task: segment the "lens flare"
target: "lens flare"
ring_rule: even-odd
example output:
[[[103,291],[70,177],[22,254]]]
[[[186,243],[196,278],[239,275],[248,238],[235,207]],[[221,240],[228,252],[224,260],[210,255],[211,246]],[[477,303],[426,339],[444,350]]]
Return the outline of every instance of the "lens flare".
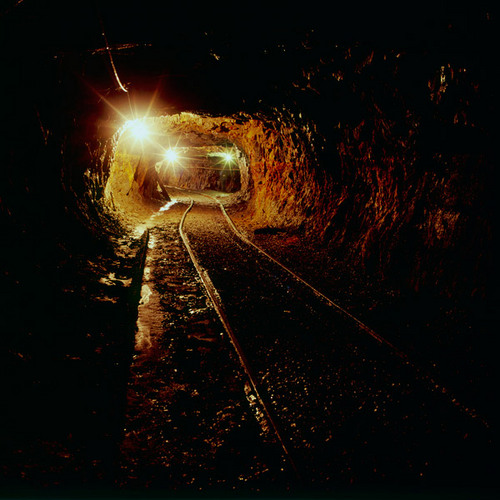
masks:
[[[225,152],[221,154],[221,157],[224,163],[227,164],[228,164],[234,161],[234,157],[232,153],[226,152]]]
[[[235,156],[232,151],[221,151],[217,152],[213,152],[208,154],[208,156],[215,157],[220,159],[219,162],[220,163],[224,164],[226,166],[232,164],[235,160]]]
[[[134,137],[134,138],[138,140],[142,140],[146,139],[149,135],[149,130],[145,123],[141,120],[138,119],[127,122],[127,128],[131,133]]]
[[[179,160],[179,156],[176,150],[172,148],[169,148],[164,154],[164,159],[169,163],[174,163],[178,161]]]

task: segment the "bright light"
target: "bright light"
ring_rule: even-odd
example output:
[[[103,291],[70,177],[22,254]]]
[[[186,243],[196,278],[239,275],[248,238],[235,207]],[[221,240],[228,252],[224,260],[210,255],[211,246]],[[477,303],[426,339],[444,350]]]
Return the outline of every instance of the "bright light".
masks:
[[[168,202],[159,209],[159,212],[161,212],[169,210],[169,208],[175,204],[177,202],[174,200],[172,200]]]
[[[134,123],[131,129],[132,132],[136,138],[140,140],[144,139],[149,135],[149,131],[145,124],[143,122],[137,121],[139,122]]]
[[[146,125],[143,121],[139,119],[131,120],[125,123],[126,130],[130,132],[133,135],[135,139],[140,140],[144,140],[149,136],[150,132]]]
[[[177,161],[178,161],[179,157],[178,153],[172,148],[166,151],[164,155],[165,160],[169,163],[173,163]]]
[[[234,156],[230,153],[229,152],[225,152],[221,154],[221,156],[225,164],[229,164],[230,163],[234,160]]]
[[[220,159],[219,163],[223,163],[224,165],[228,165],[234,162],[235,158],[234,154],[230,151],[220,151],[218,152],[208,153],[208,156],[212,157],[216,157],[220,158]]]

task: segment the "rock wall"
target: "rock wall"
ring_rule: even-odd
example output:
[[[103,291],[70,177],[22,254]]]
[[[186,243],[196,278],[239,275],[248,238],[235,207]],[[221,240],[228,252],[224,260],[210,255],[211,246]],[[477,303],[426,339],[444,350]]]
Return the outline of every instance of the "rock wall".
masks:
[[[301,77],[283,90],[287,107],[269,109],[266,115],[256,113],[237,127],[229,126],[228,136],[242,147],[248,158],[250,181],[248,212],[256,225],[305,230],[311,236],[319,235],[335,257],[394,281],[397,285],[414,291],[459,298],[487,296],[493,288],[494,194],[493,115],[493,85],[489,75],[488,50],[478,51],[478,45],[454,39],[443,47],[407,46],[396,49],[361,43],[335,47],[329,54],[303,69]]]
[[[365,58],[358,57],[353,71],[342,73],[343,90],[360,111],[358,117],[340,126],[337,143],[340,165],[336,195],[338,200],[324,233],[325,241],[345,254],[350,262],[398,279],[415,290],[425,290],[448,295],[483,295],[487,293],[488,270],[494,266],[491,250],[493,228],[493,160],[491,142],[492,121],[489,111],[490,88],[481,66],[462,52],[445,65],[424,52],[386,52],[365,49]],[[353,60],[353,52],[346,52],[346,61]]]
[[[402,286],[451,295],[486,295],[491,283],[493,229],[493,85],[488,36],[450,32],[441,40],[407,44],[335,43],[308,29],[254,60],[265,60],[268,73],[255,70],[251,86],[231,80],[225,114],[220,116],[215,108],[203,112],[181,105],[187,113],[155,111],[166,127],[199,143],[234,144],[242,153],[240,199],[247,201],[247,211],[256,226],[275,226],[318,236],[337,258],[388,277],[398,277]],[[115,133],[119,125],[117,89],[104,89],[103,62],[91,52],[29,58],[26,48],[19,49],[23,57],[5,56],[11,73],[3,83],[5,96],[17,91],[30,96],[29,102],[9,100],[6,115],[13,118],[1,137],[10,145],[4,149],[4,186],[0,206],[9,231],[36,234],[62,227],[58,242],[70,233],[86,244],[102,238],[101,224],[113,224],[112,204],[106,199],[105,188],[116,147]],[[198,102],[203,102],[202,83],[217,73],[220,64],[229,71],[232,60],[223,55],[221,60],[201,58],[193,70]],[[193,187],[214,187],[214,180],[207,175],[195,175],[179,181]],[[28,59],[33,69],[47,76],[43,83],[35,82],[23,68]],[[81,78],[85,73],[100,76],[90,85]],[[121,60],[133,69],[134,51]],[[217,88],[218,106],[226,95],[225,88]],[[155,68],[163,71],[161,60],[155,57]]]
[[[399,285],[414,290],[454,296],[487,295],[489,270],[493,264],[493,163],[490,145],[490,119],[485,111],[488,107],[488,93],[477,67],[467,66],[463,60],[444,66],[424,55],[360,47],[343,49],[328,64],[328,86],[324,80],[325,65],[306,74],[309,87],[298,85],[297,97],[319,82],[335,95],[328,121],[315,119],[315,107],[301,108],[299,98],[288,108],[270,109],[266,115],[241,113],[223,117],[185,113],[169,119],[168,132],[191,134],[199,140],[236,144],[244,156],[240,199],[248,200],[247,213],[255,226],[269,226],[303,232],[329,246],[333,256],[387,278],[396,278]],[[167,179],[192,188],[214,188],[214,183],[207,176],[185,175],[184,179],[178,174]]]

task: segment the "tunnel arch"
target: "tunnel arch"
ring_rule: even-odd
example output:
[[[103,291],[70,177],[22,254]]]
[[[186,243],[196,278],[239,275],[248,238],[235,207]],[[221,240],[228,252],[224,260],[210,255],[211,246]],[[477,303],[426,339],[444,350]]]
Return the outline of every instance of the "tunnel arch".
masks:
[[[109,174],[105,183],[105,200],[116,208],[131,211],[139,205],[159,206],[168,198],[167,187],[197,190],[213,190],[232,195],[233,199],[246,199],[251,184],[248,163],[248,154],[236,144],[237,140],[229,134],[228,124],[235,124],[232,118],[216,118],[188,112],[182,112],[141,118],[125,122],[114,135],[113,155],[109,165]],[[144,137],[138,137],[145,130]]]
[[[240,194],[255,225],[307,230],[318,235],[321,242],[352,264],[387,276],[404,277],[402,286],[420,290],[427,287],[452,296],[459,286],[465,295],[484,294],[490,287],[492,216],[492,115],[488,109],[493,93],[487,52],[493,24],[484,16],[473,21],[485,38],[455,37],[452,32],[440,32],[444,43],[432,51],[403,42],[390,45],[333,38],[332,30],[300,30],[290,38],[262,40],[262,47],[251,37],[234,38],[234,51],[211,34],[191,25],[200,52],[186,51],[172,33],[172,44],[122,43],[113,48],[116,65],[128,92],[119,89],[109,72],[109,51],[99,47],[100,42],[62,48],[21,45],[5,44],[4,56],[10,71],[3,83],[6,93],[31,97],[7,102],[6,153],[6,181],[1,200],[9,227],[33,227],[24,213],[36,195],[42,200],[32,204],[54,210],[48,219],[70,218],[64,223],[84,239],[90,234],[101,240],[100,228],[112,203],[105,193],[116,150],[116,132],[123,118],[107,102],[127,104],[133,94],[149,97],[159,90],[160,102],[168,102],[168,113],[156,109],[154,116],[177,115],[180,127],[191,127],[196,122],[204,132],[234,144],[244,155],[247,172]],[[468,262],[466,280],[459,265],[450,267],[450,262]],[[450,70],[444,83],[440,78],[443,61]],[[15,22],[6,32],[6,40],[15,35]],[[473,240],[481,243],[479,252],[466,243]],[[49,165],[42,177],[37,162]],[[457,46],[456,56],[451,57],[447,47]],[[28,11],[16,10],[20,23]],[[37,71],[47,78],[31,79]]]
[[[206,112],[197,103],[177,102],[175,93],[166,97],[168,112],[157,108],[153,120],[168,115],[179,133],[194,131],[234,144],[244,155],[247,173],[237,200],[245,202],[246,213],[256,228],[268,226],[311,234],[351,264],[400,281],[399,285],[413,290],[439,289],[441,293],[451,295],[461,286],[466,294],[486,292],[484,271],[490,264],[492,254],[488,251],[490,228],[489,204],[480,202],[491,197],[483,180],[490,175],[492,166],[487,151],[474,153],[442,150],[438,138],[458,128],[445,100],[452,95],[448,89],[430,89],[427,84],[441,69],[432,58],[417,59],[411,52],[386,50],[368,44],[337,45],[323,62],[310,63],[282,96],[277,94],[265,106],[256,100],[250,105],[229,105],[227,114],[220,114],[215,101]],[[109,198],[98,199],[100,190],[104,189],[116,150],[116,140],[102,127],[95,131],[94,158],[109,157],[87,168],[89,184],[80,187],[89,203],[81,209],[83,216],[104,201],[105,210],[112,204]],[[477,255],[479,274],[470,265],[467,279],[457,280],[457,271],[443,272],[450,262],[446,255],[469,255],[464,260],[475,261],[476,255],[459,242],[468,240],[473,233],[484,247]],[[474,89],[474,72],[457,71],[449,86],[459,92]],[[465,200],[466,196],[449,172],[447,164],[459,165],[463,183],[478,191]],[[477,130],[488,141],[488,120],[478,115],[477,125],[471,113],[466,132]],[[416,98],[413,91],[414,75],[407,69],[418,62],[420,85]],[[475,205],[475,209],[463,212],[452,206],[460,197],[464,206]],[[92,116],[96,130],[101,116],[114,114],[110,108]],[[89,138],[76,129],[73,140],[86,144]],[[121,115],[107,120],[114,123],[113,134],[123,124]],[[131,97],[114,93],[112,97],[123,104]],[[454,224],[457,209],[464,224]],[[475,90],[477,105],[481,105],[479,91]],[[81,185],[77,171],[72,179]],[[151,95],[156,88],[150,83]],[[131,87],[132,95],[139,92]]]
[[[142,141],[134,140],[127,131],[127,124],[122,124],[113,137],[113,153],[109,165],[109,174],[105,182],[105,201],[112,206],[132,213],[135,207],[144,205],[144,201],[157,209],[161,206],[161,184],[176,186],[183,188],[224,190],[220,183],[210,179],[210,174],[218,171],[227,172],[226,166],[220,167],[220,156],[230,150],[234,156],[233,164],[237,169],[237,177],[226,191],[225,203],[235,204],[244,203],[257,224],[261,226],[274,226],[296,229],[303,226],[307,218],[314,214],[320,221],[324,216],[321,205],[321,193],[332,184],[324,172],[314,170],[318,160],[314,150],[318,136],[305,120],[297,121],[288,110],[274,111],[265,114],[251,114],[241,112],[226,116],[216,116],[205,113],[187,111],[165,114],[158,111],[156,115],[140,119],[150,130],[152,138]],[[158,200],[151,199],[151,191],[146,198],[141,192],[137,172],[145,167],[155,169],[162,180],[152,194],[159,193]],[[180,159],[169,164],[163,156],[170,148],[177,149]],[[202,154],[204,165],[198,170],[209,173],[200,176],[192,158]]]

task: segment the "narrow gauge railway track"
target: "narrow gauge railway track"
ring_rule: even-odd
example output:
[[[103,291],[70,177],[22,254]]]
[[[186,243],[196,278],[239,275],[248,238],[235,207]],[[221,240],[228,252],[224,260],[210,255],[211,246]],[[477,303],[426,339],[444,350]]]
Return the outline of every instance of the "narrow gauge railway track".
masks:
[[[244,242],[252,247],[259,253],[267,258],[282,269],[327,304],[352,321],[358,327],[360,331],[367,334],[379,343],[384,345],[408,364],[412,365],[413,369],[435,389],[439,390],[448,400],[448,401],[470,417],[479,420],[485,427],[489,428],[490,424],[473,408],[467,406],[451,393],[449,389],[436,380],[434,376],[410,359],[406,353],[383,336],[376,332],[371,328],[336,302],[331,299],[267,252],[255,244],[241,233],[237,228],[227,212],[223,204],[217,199],[211,196],[204,194],[204,196],[217,203],[224,216],[233,232]]]
[[[149,488],[160,491],[246,491],[258,491],[262,488],[283,491],[296,481],[286,464],[272,430],[267,426],[250,393],[246,376],[228,339],[223,334],[219,319],[210,303],[178,233],[179,224],[185,209],[184,203],[173,203],[166,209],[155,214],[149,222],[149,242],[147,250],[138,312],[134,354],[131,366],[123,438],[120,444],[120,469],[117,480],[123,488]]]
[[[275,435],[282,449],[286,459],[296,475],[297,479],[301,480],[301,475],[291,455],[268,405],[261,395],[255,376],[224,311],[221,299],[208,274],[200,265],[197,258],[192,249],[183,227],[186,216],[193,206],[194,201],[192,201],[182,218],[179,227],[180,234],[195,267],[201,279],[209,297],[236,352],[241,365],[248,377],[254,396],[258,401],[258,403]]]
[[[196,192],[197,195],[210,200],[219,207],[230,228],[239,239],[256,250],[260,254],[268,259],[291,276],[317,297],[346,317],[350,319],[361,331],[367,334],[379,343],[385,346],[407,363],[411,364],[414,369],[435,389],[437,389],[446,396],[451,403],[472,418],[478,418],[486,428],[490,424],[473,409],[460,402],[446,387],[441,384],[429,373],[412,361],[406,353],[383,336],[376,332],[362,321],[336,302],[328,297],[288,267],[246,237],[236,226],[219,199],[204,193]],[[192,200],[192,203],[185,212],[184,217],[191,210],[194,200]],[[186,246],[190,246],[185,235],[183,239]],[[193,260],[195,267],[200,268],[199,264]],[[191,191],[186,189],[176,188],[186,192]],[[189,249],[192,260],[193,259],[192,250]],[[207,274],[204,270],[204,275],[210,279]],[[182,232],[182,221],[180,229]],[[222,303],[219,308],[222,310]]]
[[[480,455],[488,459],[490,443],[484,426],[468,408],[462,407],[442,388],[410,362],[405,354],[240,234],[219,202],[204,194],[219,204],[214,207],[190,205],[184,214],[179,229],[190,255],[248,376],[254,390],[291,466],[296,473],[319,485],[334,481],[426,481],[435,482],[446,481],[457,475],[457,464],[464,468],[459,474],[488,473],[488,466],[470,458]],[[360,328],[370,335],[363,337],[352,333]]]

